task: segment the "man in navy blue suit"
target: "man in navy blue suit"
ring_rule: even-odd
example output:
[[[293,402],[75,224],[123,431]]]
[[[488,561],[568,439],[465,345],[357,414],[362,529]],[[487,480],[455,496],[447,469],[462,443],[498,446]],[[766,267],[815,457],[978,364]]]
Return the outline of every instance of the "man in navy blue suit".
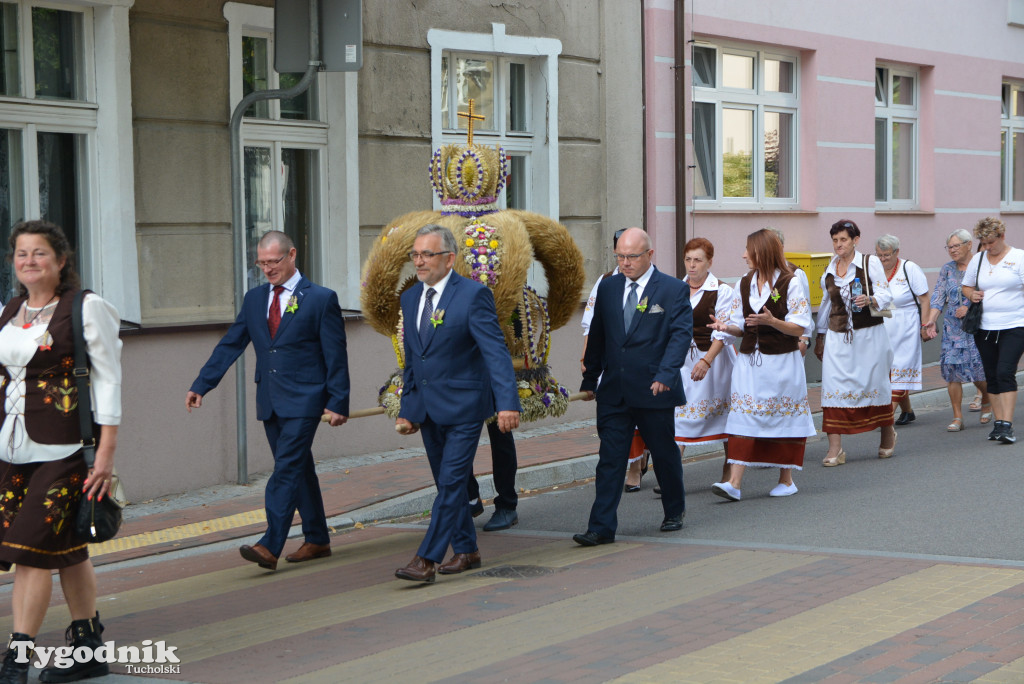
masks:
[[[620,238],[614,250],[620,273],[603,279],[599,286],[584,358],[582,390],[597,401],[597,427],[600,440],[599,459],[596,469],[595,498],[586,532],[572,537],[580,546],[613,543],[617,526],[617,509],[623,490],[622,486],[635,425],[650,451],[661,492],[664,515],[661,531],[681,530],[685,509],[681,459],[674,437],[674,407],[685,403],[680,371],[692,338],[692,312],[687,284],[657,270],[652,263],[653,250],[648,234],[639,228],[629,228]]]
[[[241,557],[266,569],[275,570],[297,509],[301,518],[304,542],[298,550],[285,558],[289,562],[301,562],[331,555],[329,535],[320,487],[310,446],[324,414],[332,427],[347,422],[350,390],[344,325],[336,292],[309,282],[295,267],[296,250],[291,239],[281,231],[269,231],[257,244],[257,263],[270,284],[256,287],[246,293],[241,312],[199,373],[186,396],[186,410],[201,407],[203,396],[214,388],[251,341],[256,354],[257,418],[263,423],[274,459],[274,470],[266,485],[265,498],[267,530],[257,544],[240,546]]]
[[[437,491],[427,532],[412,562],[394,572],[397,578],[421,582],[434,582],[436,573],[456,574],[482,565],[471,513],[466,497],[466,487],[484,422],[496,412],[499,431],[508,432],[518,426],[521,409],[511,357],[499,325],[491,290],[452,271],[457,251],[455,239],[446,227],[430,224],[418,229],[410,257],[420,281],[401,295],[404,329],[405,369],[400,413],[395,428],[406,435],[420,430]],[[450,544],[454,553],[448,562],[441,563]]]

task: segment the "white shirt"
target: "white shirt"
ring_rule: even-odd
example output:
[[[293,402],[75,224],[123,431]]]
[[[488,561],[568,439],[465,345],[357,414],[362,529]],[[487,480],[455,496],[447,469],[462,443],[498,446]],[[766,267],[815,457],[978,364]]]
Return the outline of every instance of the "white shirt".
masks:
[[[981,326],[983,330],[1005,330],[1024,326],[1024,250],[1010,247],[997,264],[990,264],[986,252],[975,254],[965,271],[962,285],[976,288],[984,292],[982,303],[982,321]],[[981,265],[979,273],[979,260]]]
[[[653,262],[644,274],[643,274],[634,282],[627,277],[623,295],[622,308],[624,309],[631,290],[631,283],[636,282],[638,286],[636,290],[637,303],[641,302],[643,298],[643,292],[654,271]]]
[[[747,298],[751,308],[754,312],[760,312],[765,305],[775,289],[775,284],[781,275],[779,270],[775,269],[771,278],[763,287],[758,288],[758,279],[756,270],[751,278],[748,292],[743,292],[739,284],[734,291],[734,296],[729,323],[745,331],[745,318],[742,305],[743,298]],[[795,323],[805,330],[811,323],[811,315],[809,303],[809,295],[798,277],[790,280],[787,295],[787,312],[785,318],[785,322]]]
[[[0,330],[0,360],[6,367],[11,379],[7,384],[4,401],[7,414],[0,431],[0,460],[17,463],[55,461],[67,457],[81,448],[81,444],[57,445],[35,443],[27,434],[24,418],[26,365],[33,357],[47,332],[49,318],[44,323],[34,324],[27,329],[9,323]],[[101,425],[119,425],[121,420],[121,353],[122,343],[119,337],[120,318],[115,308],[97,295],[87,294],[83,302],[83,331],[91,367],[90,380],[92,406],[96,422]]]
[[[856,250],[854,256],[847,269],[845,276],[840,277],[837,272],[838,256],[834,256],[820,282],[822,298],[817,317],[817,332],[824,335],[828,330],[828,322],[831,309],[831,300],[824,282],[828,274],[832,274],[836,285],[840,288],[841,295],[845,302],[850,302],[850,286],[856,276],[856,267],[862,267],[865,263],[865,255]],[[867,272],[864,277],[870,280],[870,289],[868,283],[861,283],[863,294],[873,297],[879,309],[888,308],[892,300],[892,295],[884,268],[877,256],[871,255],[866,258]],[[852,330],[852,307],[847,306],[848,326]]]
[[[290,278],[282,285],[284,289],[278,297],[278,304],[280,308],[280,312],[283,317],[289,301],[302,276],[297,269]],[[267,316],[269,319],[270,306],[274,298],[273,291],[274,286],[270,285],[267,307]]]
[[[422,315],[426,300],[426,293],[428,289],[433,288],[435,293],[432,297],[431,302],[433,309],[437,311],[437,305],[446,286],[451,276],[452,270],[448,270],[450,271],[437,283],[433,285],[429,285],[423,281],[423,288],[419,303],[417,310],[417,317],[416,321],[417,331],[419,331],[419,325],[422,319]]]
[[[598,288],[604,277],[603,273],[595,283],[591,291],[581,319],[581,323],[584,337],[588,336],[590,327],[594,313],[594,308],[596,301],[596,296]],[[610,275],[615,275],[619,272],[617,265]]]

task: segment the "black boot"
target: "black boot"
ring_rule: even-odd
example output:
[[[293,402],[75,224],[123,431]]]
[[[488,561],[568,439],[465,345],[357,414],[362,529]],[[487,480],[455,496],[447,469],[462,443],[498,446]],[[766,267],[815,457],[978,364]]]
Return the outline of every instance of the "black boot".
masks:
[[[12,633],[9,640],[8,649],[3,660],[2,668],[0,668],[0,684],[26,684],[30,665],[33,656],[34,638],[21,633]],[[18,650],[14,645],[19,642],[28,642],[29,645],[25,652],[26,662],[17,662]]]
[[[49,683],[70,682],[109,674],[109,667],[107,663],[96,660],[95,651],[103,645],[102,636],[103,626],[99,621],[98,611],[95,617],[82,620],[73,620],[65,633],[65,638],[69,645],[75,648],[85,646],[93,650],[93,658],[86,662],[76,662],[68,667],[60,668],[52,665],[44,669],[40,674],[39,681]]]

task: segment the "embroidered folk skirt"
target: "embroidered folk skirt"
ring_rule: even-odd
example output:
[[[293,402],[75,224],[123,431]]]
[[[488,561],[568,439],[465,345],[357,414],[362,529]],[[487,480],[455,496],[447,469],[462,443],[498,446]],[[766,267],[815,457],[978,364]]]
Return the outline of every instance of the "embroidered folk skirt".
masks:
[[[16,464],[0,462],[0,568],[8,571],[13,563],[37,568],[58,569],[75,565],[88,559],[88,546],[86,541],[78,537],[74,531],[74,521],[84,481],[88,472],[81,452],[60,460],[36,463]]]
[[[892,390],[920,390],[922,386],[922,340],[920,336],[920,318],[916,308],[912,305],[908,308],[896,308],[891,318],[883,319],[884,326],[888,334],[893,353],[890,376]]]
[[[692,344],[681,371],[686,404],[675,408],[675,440],[684,444],[706,444],[727,439],[726,425],[729,413],[731,379],[736,353],[732,345],[727,343],[717,356],[703,379],[699,381],[692,381],[691,374],[694,366],[704,355]]]
[[[843,333],[827,331],[822,369],[821,403],[823,414],[822,431],[831,434],[857,434],[893,424],[892,397],[890,377],[893,353],[885,326],[879,325],[852,332],[852,338],[848,342]]]

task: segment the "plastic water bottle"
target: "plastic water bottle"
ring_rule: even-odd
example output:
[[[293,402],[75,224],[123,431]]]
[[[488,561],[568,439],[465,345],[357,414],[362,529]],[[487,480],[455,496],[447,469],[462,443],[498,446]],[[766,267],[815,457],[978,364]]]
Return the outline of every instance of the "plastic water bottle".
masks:
[[[863,294],[863,289],[859,278],[854,278],[850,288],[851,298],[855,301],[857,297]],[[854,312],[859,312],[863,308],[853,303],[852,308]]]

